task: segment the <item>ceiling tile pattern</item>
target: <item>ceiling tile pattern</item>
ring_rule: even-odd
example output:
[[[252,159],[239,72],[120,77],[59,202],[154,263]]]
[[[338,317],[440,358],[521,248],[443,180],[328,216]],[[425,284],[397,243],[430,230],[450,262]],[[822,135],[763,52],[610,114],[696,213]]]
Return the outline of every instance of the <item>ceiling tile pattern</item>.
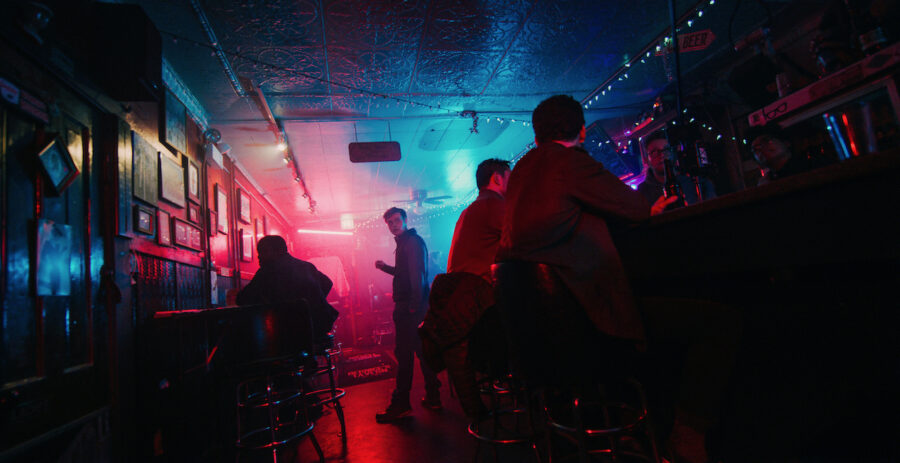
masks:
[[[536,104],[552,94],[567,93],[580,100],[665,29],[669,21],[668,0],[566,0],[195,0],[204,12],[229,65],[241,79],[249,79],[263,94],[275,117],[281,119],[301,171],[317,206],[317,215],[309,214],[309,202],[278,155],[270,149],[275,140],[255,100],[237,95],[189,0],[122,0],[141,4],[163,33],[166,57],[207,109],[225,141],[293,224],[333,224],[342,213],[369,215],[392,205],[393,200],[408,198],[410,189],[462,199],[472,192],[474,166],[487,157],[511,158],[533,140],[532,128],[524,124]],[[617,90],[586,112],[589,124],[600,118],[628,125],[668,83],[664,61],[654,56],[626,82],[616,82]],[[355,141],[389,141],[401,144],[402,160],[390,163],[350,164],[346,144]],[[719,0],[708,17],[725,25],[738,0]],[[615,152],[604,148],[602,159],[617,171],[634,170],[633,160],[615,159]],[[744,17],[744,9],[755,8],[755,2],[746,3],[735,23],[735,35],[755,21]],[[687,66],[699,65],[706,57],[699,54],[684,59]],[[466,109],[481,114],[478,123],[458,113]],[[599,126],[591,135],[599,146],[606,136]],[[679,14],[696,3],[678,1]],[[497,116],[506,119],[505,126],[498,125]]]

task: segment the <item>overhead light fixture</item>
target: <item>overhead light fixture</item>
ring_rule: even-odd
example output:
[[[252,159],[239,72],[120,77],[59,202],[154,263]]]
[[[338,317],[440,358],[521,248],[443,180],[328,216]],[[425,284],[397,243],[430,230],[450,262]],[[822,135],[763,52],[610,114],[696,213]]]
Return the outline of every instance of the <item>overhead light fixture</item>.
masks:
[[[305,234],[318,234],[331,235],[352,236],[354,232],[344,231],[318,230],[309,229],[298,229],[296,233]]]

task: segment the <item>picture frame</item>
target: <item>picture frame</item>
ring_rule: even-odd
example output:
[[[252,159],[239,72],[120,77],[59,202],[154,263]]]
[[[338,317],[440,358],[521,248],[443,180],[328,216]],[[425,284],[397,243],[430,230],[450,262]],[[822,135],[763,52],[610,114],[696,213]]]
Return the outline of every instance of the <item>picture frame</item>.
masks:
[[[245,262],[252,262],[253,258],[253,236],[249,231],[244,229],[240,229],[241,256],[241,260]]]
[[[160,176],[160,197],[168,202],[181,208],[184,208],[186,204],[185,197],[185,178],[184,169],[179,159],[181,155],[177,153],[175,154],[176,158],[172,159],[167,153],[159,152]]]
[[[268,236],[269,232],[269,220],[267,215],[263,215],[262,220],[263,229],[262,230],[263,236]]]
[[[209,208],[207,218],[207,226],[208,234],[211,238],[217,236],[218,231],[217,230],[217,212]]]
[[[178,246],[198,251],[203,249],[202,248],[201,238],[202,234],[199,228],[180,218],[175,218],[172,220],[173,224],[173,231],[172,235],[174,244]]]
[[[236,202],[238,206],[238,218],[241,222],[249,224],[251,223],[251,201],[250,197],[245,190],[238,188],[236,191]]]
[[[133,196],[150,204],[157,204],[159,197],[159,183],[158,179],[159,169],[158,163],[159,153],[151,144],[134,132],[132,132],[132,146],[133,162],[132,166],[133,186]]]
[[[79,170],[75,164],[71,154],[66,147],[64,141],[58,136],[54,136],[37,154],[41,167],[49,181],[48,183],[53,193],[58,196],[72,183],[79,174]]]
[[[184,170],[185,174],[186,196],[189,201],[200,205],[200,171],[198,165],[185,156],[184,159]]]
[[[157,244],[164,246],[172,246],[172,235],[171,218],[169,213],[160,209],[157,212]]]
[[[263,233],[261,221],[259,218],[254,218],[254,243],[257,244],[262,237],[265,236]]]
[[[187,207],[188,209],[188,221],[198,225],[202,224],[202,221],[200,207],[198,204],[188,203]]]
[[[160,141],[176,152],[182,153],[186,153],[186,127],[187,113],[185,105],[170,91],[166,89],[163,103],[164,109],[160,112],[163,119],[161,122]]]
[[[76,245],[73,240],[73,231],[71,226],[45,219],[39,219],[37,223],[35,273],[35,295],[40,296],[71,296],[72,282],[70,267],[72,250]]]
[[[228,223],[228,204],[226,192],[217,184],[214,185],[214,190],[216,202],[216,210],[217,216],[216,229],[220,232],[227,234],[229,230]]]
[[[134,230],[139,233],[150,235],[154,234],[155,228],[155,222],[154,218],[156,215],[153,209],[139,204],[135,204],[134,209]]]
[[[191,249],[202,250],[202,231],[200,228],[193,226],[189,227],[189,231],[190,245]]]

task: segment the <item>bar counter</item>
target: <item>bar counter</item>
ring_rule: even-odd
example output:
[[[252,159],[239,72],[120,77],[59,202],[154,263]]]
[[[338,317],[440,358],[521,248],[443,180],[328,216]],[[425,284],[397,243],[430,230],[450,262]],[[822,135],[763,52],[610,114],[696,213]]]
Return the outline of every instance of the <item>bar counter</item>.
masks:
[[[858,461],[868,461],[866,452],[880,452],[900,434],[896,418],[900,408],[900,342],[897,337],[900,271],[900,149],[854,159],[651,217],[651,221],[630,229],[618,230],[614,238],[637,298],[671,298],[709,300],[735,308],[742,318],[742,332],[718,443],[734,461],[761,461],[819,450],[834,462],[842,459],[827,453],[831,442],[860,442],[861,456],[851,456]]]
[[[155,436],[167,450],[199,458],[205,452],[212,451],[224,459],[233,449],[230,443],[234,441],[234,397],[236,384],[247,374],[241,366],[260,360],[300,352],[300,326],[284,317],[292,314],[282,305],[260,304],[256,305],[216,307],[170,311],[157,311],[140,332],[143,339],[139,375],[139,382],[146,421],[141,424],[146,427],[141,436]]]

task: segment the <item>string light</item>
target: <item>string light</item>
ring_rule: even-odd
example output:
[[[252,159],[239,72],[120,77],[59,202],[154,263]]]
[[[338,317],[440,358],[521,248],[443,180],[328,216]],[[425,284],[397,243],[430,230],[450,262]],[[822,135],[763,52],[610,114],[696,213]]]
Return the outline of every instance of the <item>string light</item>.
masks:
[[[659,43],[654,45],[652,41],[642,52],[627,60],[606,80],[606,83],[617,80],[622,81],[629,78],[628,74],[624,71],[630,69],[637,63],[646,64],[648,59],[652,56],[654,49],[657,54],[662,54],[664,50],[672,47],[673,37],[663,33]],[[704,12],[698,4],[696,8],[692,13],[685,14],[681,23],[691,28],[698,19],[703,17]],[[601,90],[598,96],[595,88],[582,102],[586,110],[597,101],[599,96],[606,96],[606,92],[612,90],[612,85],[608,84],[605,90]],[[708,5],[710,6],[715,5],[716,0],[709,0]],[[680,32],[681,28],[676,25],[675,32]]]

